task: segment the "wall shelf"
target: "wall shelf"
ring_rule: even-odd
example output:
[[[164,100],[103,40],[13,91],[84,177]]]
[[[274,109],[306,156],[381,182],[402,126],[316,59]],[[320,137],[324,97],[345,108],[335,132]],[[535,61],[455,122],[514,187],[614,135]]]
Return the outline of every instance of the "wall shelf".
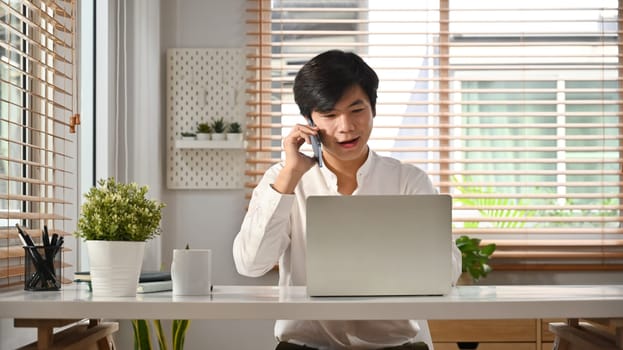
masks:
[[[221,118],[227,123],[237,122],[244,127],[247,113],[245,87],[245,66],[246,54],[243,48],[203,48],[181,49],[167,49],[167,60],[166,64],[167,76],[166,106],[167,128],[166,132],[167,164],[166,181],[168,189],[244,189],[245,157],[245,142],[234,140],[225,141],[207,140],[181,140],[181,133],[196,130],[198,124]]]
[[[180,149],[236,149],[243,150],[244,146],[243,140],[184,140],[175,140],[175,148]]]

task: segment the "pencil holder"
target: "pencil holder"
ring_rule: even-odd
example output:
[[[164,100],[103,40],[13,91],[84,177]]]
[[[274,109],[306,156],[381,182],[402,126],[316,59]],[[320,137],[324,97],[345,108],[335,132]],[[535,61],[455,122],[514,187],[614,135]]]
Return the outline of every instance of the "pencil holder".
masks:
[[[24,289],[30,291],[48,291],[59,290],[61,286],[61,273],[62,259],[61,248],[56,246],[24,246],[25,254]]]

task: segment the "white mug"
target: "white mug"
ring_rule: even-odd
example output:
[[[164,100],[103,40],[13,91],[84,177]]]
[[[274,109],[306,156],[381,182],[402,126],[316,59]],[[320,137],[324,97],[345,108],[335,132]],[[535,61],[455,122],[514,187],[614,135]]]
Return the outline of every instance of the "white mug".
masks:
[[[173,254],[173,258],[171,267],[172,287],[172,291],[173,295],[187,295],[191,296],[210,295],[212,286],[211,275],[211,249],[174,249]]]

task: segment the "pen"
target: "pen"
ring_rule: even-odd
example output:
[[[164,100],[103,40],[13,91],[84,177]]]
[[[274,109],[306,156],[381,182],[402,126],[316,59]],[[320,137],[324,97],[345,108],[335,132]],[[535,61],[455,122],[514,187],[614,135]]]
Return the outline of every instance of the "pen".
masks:
[[[54,260],[56,255],[58,251],[58,247],[51,245],[48,229],[45,224],[42,233],[42,241],[44,248],[43,247],[47,264],[55,277],[56,272],[54,266]]]
[[[27,239],[27,234],[22,230],[20,226],[16,222],[16,227],[18,231],[18,236],[22,243],[24,247],[30,247],[31,247]],[[36,271],[30,279],[28,283],[28,288],[31,288],[39,281],[40,277],[38,272]],[[31,257],[35,263],[36,266],[40,265],[36,262],[36,259],[30,248],[29,248],[27,249],[26,249]]]
[[[52,236],[51,243],[52,246],[55,246],[57,244],[58,234],[54,233]]]
[[[18,232],[18,236],[23,245],[24,246],[28,246],[28,245],[22,233],[20,232]]]
[[[47,225],[44,225],[44,228],[42,234],[42,242],[44,246],[50,246],[50,241],[48,232]]]
[[[57,240],[56,241],[55,248],[53,254],[53,260],[59,252],[60,251],[61,251],[63,243],[64,243],[64,239],[62,236]],[[53,239],[59,236],[56,234],[54,234]]]
[[[34,244],[26,232],[16,223],[17,231],[18,229],[19,236],[24,246],[34,246]]]

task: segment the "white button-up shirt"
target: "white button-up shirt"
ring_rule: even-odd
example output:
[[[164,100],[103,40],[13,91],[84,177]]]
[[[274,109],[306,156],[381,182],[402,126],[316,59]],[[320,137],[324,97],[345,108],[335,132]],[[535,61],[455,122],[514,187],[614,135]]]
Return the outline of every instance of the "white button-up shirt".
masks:
[[[281,194],[271,187],[284,164],[279,163],[269,168],[253,193],[249,208],[233,246],[233,255],[237,271],[245,276],[256,277],[263,275],[279,263],[279,285],[306,285],[306,232],[306,198],[312,195],[340,195],[337,189],[337,177],[325,167],[314,166],[302,177],[293,194]],[[424,341],[433,349],[426,321],[407,320],[387,321],[380,320],[368,321],[334,321],[278,320],[275,326],[275,335],[278,340],[325,349],[374,349],[399,345],[413,340]],[[357,188],[352,195],[390,194],[433,194],[437,192],[426,173],[413,165],[404,164],[393,158],[381,156],[370,150],[368,157],[357,173]],[[461,253],[453,243],[453,275],[456,282],[461,272]]]

